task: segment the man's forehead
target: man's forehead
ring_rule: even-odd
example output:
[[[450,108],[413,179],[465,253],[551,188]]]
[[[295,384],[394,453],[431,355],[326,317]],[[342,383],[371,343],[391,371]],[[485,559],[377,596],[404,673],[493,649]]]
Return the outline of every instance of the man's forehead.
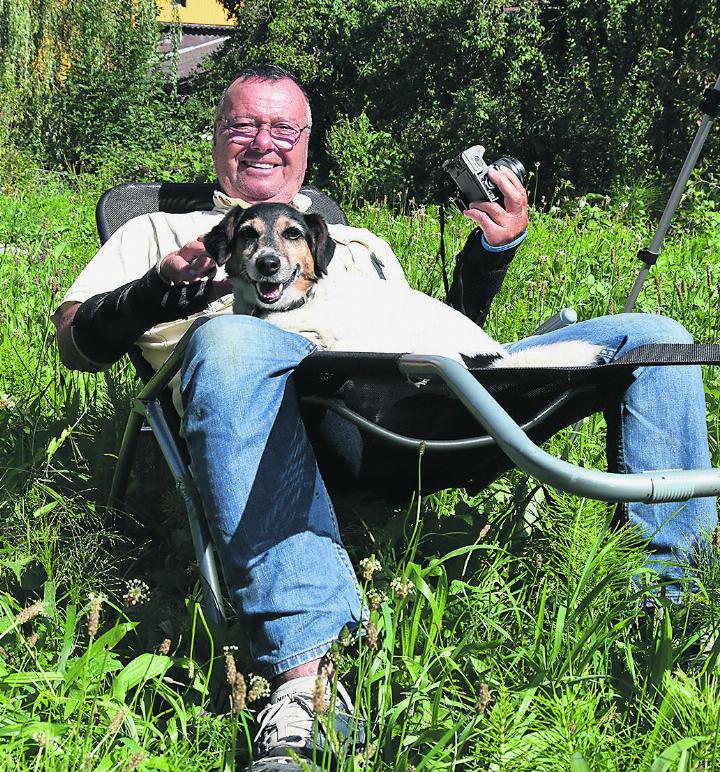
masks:
[[[226,93],[223,106],[225,115],[229,115],[239,110],[245,112],[250,111],[266,113],[281,116],[287,116],[289,112],[297,112],[301,118],[304,114],[306,106],[305,98],[301,90],[292,80],[285,78],[278,80],[267,80],[256,77],[235,80]]]

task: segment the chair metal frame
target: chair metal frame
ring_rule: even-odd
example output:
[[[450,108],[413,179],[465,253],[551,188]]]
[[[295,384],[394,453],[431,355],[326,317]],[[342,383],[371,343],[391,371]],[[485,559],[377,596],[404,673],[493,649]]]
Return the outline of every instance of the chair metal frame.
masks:
[[[470,439],[450,440],[425,440],[392,432],[374,423],[335,399],[315,396],[301,396],[302,401],[335,411],[365,431],[399,447],[449,452],[497,445],[516,466],[543,483],[575,495],[611,502],[634,502],[659,503],[720,494],[720,469],[702,470],[661,470],[629,474],[603,472],[578,466],[548,454],[527,436],[527,432],[541,424],[581,391],[583,387],[572,387],[560,394],[522,425],[518,424],[473,375],[459,363],[444,357],[429,355],[406,354],[396,357],[397,372],[409,380],[440,379],[487,433]],[[220,582],[208,527],[191,473],[161,405],[161,396],[181,367],[189,339],[198,327],[208,319],[196,320],[184,335],[166,362],[147,382],[134,400],[120,449],[109,497],[109,506],[119,506],[123,498],[139,433],[145,423],[153,433],[187,508],[192,538],[202,581],[205,612],[209,620],[218,625],[225,623]],[[565,309],[543,325],[538,333],[574,322],[576,317],[571,309]],[[311,354],[306,362],[322,356],[327,366],[333,355],[330,351]]]

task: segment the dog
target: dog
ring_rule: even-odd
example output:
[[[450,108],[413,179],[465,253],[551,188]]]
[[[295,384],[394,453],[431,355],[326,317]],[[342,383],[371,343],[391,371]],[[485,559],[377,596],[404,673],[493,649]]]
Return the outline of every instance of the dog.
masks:
[[[303,335],[321,349],[339,351],[431,354],[445,356],[468,366],[531,367],[585,366],[598,363],[601,347],[584,341],[564,342],[537,346],[512,354],[464,315],[447,305],[407,286],[336,271],[328,277],[328,269],[336,249],[324,220],[318,213],[304,214],[284,203],[262,203],[244,209],[236,207],[204,238],[205,249],[218,265],[224,265],[234,293],[233,313],[257,316],[288,331]]]

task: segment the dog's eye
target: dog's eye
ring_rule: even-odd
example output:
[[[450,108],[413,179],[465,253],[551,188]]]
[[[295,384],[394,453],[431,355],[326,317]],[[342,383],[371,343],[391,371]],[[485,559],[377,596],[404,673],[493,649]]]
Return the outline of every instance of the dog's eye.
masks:
[[[240,228],[238,234],[242,239],[250,241],[258,239],[258,233],[252,226],[248,225]]]
[[[295,227],[287,227],[283,233],[283,237],[290,240],[297,240],[303,238],[304,234],[299,228]]]

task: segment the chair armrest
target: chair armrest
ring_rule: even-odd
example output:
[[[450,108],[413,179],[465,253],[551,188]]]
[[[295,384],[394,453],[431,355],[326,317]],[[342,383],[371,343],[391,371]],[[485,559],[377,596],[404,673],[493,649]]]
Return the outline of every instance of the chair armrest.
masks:
[[[682,501],[697,497],[720,495],[720,469],[702,470],[660,470],[631,474],[602,472],[583,468],[552,456],[540,448],[527,437],[518,425],[466,368],[457,362],[444,357],[413,355],[401,356],[398,362],[399,370],[410,379],[440,377],[493,438],[506,455],[520,468],[540,481],[579,496],[613,502],[644,502],[648,503]]]
[[[577,322],[577,312],[572,308],[565,308],[548,319],[539,326],[530,336],[539,335],[554,331],[571,325]]]

